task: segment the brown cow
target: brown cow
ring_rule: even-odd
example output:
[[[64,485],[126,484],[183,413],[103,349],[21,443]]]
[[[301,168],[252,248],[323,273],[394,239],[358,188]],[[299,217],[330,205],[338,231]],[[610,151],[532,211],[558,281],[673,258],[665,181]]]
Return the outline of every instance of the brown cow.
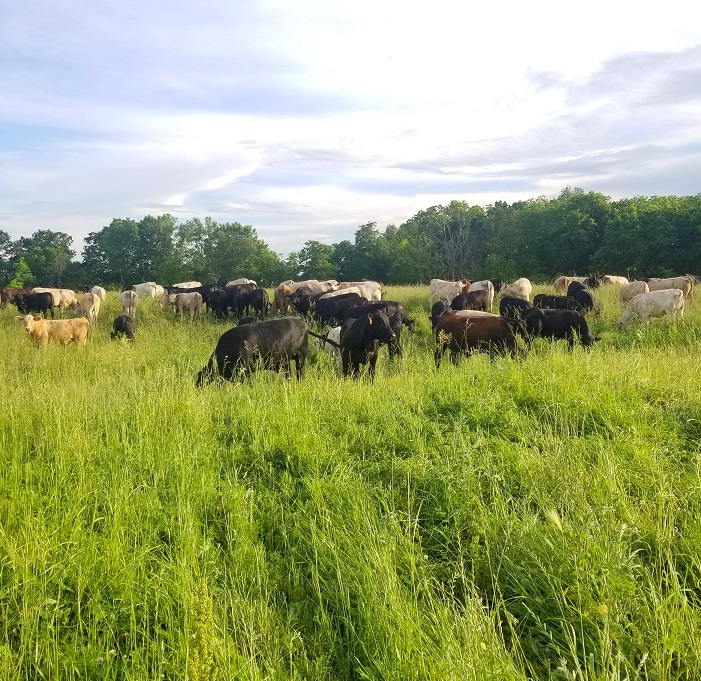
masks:
[[[462,293],[455,297],[450,304],[451,308],[456,311],[467,310],[477,310],[486,312],[490,312],[492,295],[490,297],[489,290],[471,290]]]
[[[434,356],[437,369],[446,350],[450,348],[451,360],[455,364],[459,353],[471,354],[475,352],[486,352],[491,356],[498,354],[525,357],[527,352],[517,341],[511,322],[505,318],[499,317],[482,317],[465,316],[454,314],[446,314],[439,318],[435,332],[437,346]]]
[[[12,303],[16,295],[23,295],[31,292],[31,289],[19,288],[15,288],[10,287],[6,288],[0,289],[0,309],[5,309],[8,303]]]

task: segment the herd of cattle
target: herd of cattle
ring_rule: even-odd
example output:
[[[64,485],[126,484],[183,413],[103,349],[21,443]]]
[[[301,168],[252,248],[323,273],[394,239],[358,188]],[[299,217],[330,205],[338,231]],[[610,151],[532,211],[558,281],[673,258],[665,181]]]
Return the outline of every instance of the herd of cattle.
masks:
[[[387,344],[390,358],[401,355],[401,333],[404,326],[413,332],[415,324],[398,301],[383,300],[382,285],[373,281],[339,282],[332,280],[285,281],[275,288],[271,305],[267,291],[249,279],[237,279],[220,288],[194,281],[163,287],[152,281],[125,287],[118,297],[123,313],[114,320],[111,337],[134,338],[138,301],[149,299],[163,308],[172,308],[182,320],[188,311],[191,319],[202,317],[203,305],[220,320],[230,312],[240,321],[221,336],[206,366],[198,373],[197,386],[218,376],[228,379],[247,376],[259,367],[290,373],[293,359],[298,377],[302,376],[310,335],[323,339],[325,350],[344,375],[357,376],[364,363],[373,378],[380,348]],[[651,317],[683,315],[684,304],[701,278],[691,274],[667,279],[654,278],[630,282],[626,278],[609,275],[602,277],[559,277],[554,283],[555,295],[538,294],[531,301],[532,283],[524,277],[506,285],[500,280],[460,281],[430,280],[429,289],[430,319],[436,341],[434,358],[437,368],[446,350],[455,362],[459,354],[479,352],[526,357],[533,338],[565,339],[572,348],[577,342],[588,348],[599,339],[591,334],[586,315],[599,313],[591,290],[601,285],[620,286],[619,298],[627,307],[616,325],[626,329],[636,318],[648,323]],[[34,343],[44,347],[50,340],[84,346],[105,300],[106,290],[98,285],[78,297],[71,289],[0,289],[0,303],[3,308],[12,302],[21,314],[16,317]],[[311,318],[331,329],[319,335],[307,327]],[[61,313],[69,309],[81,316],[65,319],[54,319],[55,308]],[[494,300],[499,295],[499,314],[493,312]],[[267,320],[271,306],[273,315],[283,315]]]

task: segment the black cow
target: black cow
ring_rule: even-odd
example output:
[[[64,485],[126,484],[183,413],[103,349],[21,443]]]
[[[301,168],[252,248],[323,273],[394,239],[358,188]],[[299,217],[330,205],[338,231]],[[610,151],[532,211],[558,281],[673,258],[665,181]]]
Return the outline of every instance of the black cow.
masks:
[[[569,283],[567,290],[567,297],[573,297],[576,292],[581,290],[585,290],[588,288],[584,284],[578,281],[573,281]]]
[[[391,328],[387,315],[379,310],[356,319],[348,319],[341,328],[340,340],[343,375],[347,376],[350,372],[353,377],[359,376],[360,364],[368,364],[368,370],[370,377],[374,379],[376,361],[382,344],[388,344],[394,340],[395,336]]]
[[[580,289],[574,293],[573,297],[577,302],[580,306],[582,312],[588,312],[586,311],[594,310],[595,306],[594,300],[592,294],[588,290],[584,289]]]
[[[316,301],[314,314],[321,324],[330,324],[334,322],[340,322],[344,317],[348,309],[365,304],[368,302],[365,298],[356,293],[351,293],[327,298],[321,297]]]
[[[584,282],[587,287],[591,289],[597,288],[601,285],[601,280],[595,275],[589,275]]]
[[[571,310],[582,311],[582,305],[574,297],[556,295],[542,294],[537,294],[533,300],[533,307],[543,309],[548,309]]]
[[[437,301],[432,305],[431,312],[429,319],[432,325],[432,329],[435,330],[436,327],[441,316],[445,314],[453,311],[449,305],[443,301]]]
[[[388,344],[389,356],[391,361],[395,356],[402,357],[401,336],[402,327],[404,324],[404,320],[400,314],[392,314],[388,319],[390,327],[395,336]]]
[[[126,315],[121,315],[116,317],[113,323],[113,333],[112,331],[109,338],[116,339],[121,337],[125,337],[130,341],[134,341],[135,329],[135,324],[133,319]]]
[[[476,310],[488,312],[490,307],[490,299],[489,292],[485,290],[476,290],[461,293],[451,301],[450,306],[454,311],[467,310]]]
[[[225,287],[226,292],[229,300],[229,306],[234,314],[239,317],[243,315],[244,308],[246,308],[248,292],[256,289],[256,285],[252,283],[246,284],[237,284]]]
[[[248,312],[248,307],[252,308],[256,317],[262,317],[264,320],[268,312],[269,306],[269,297],[267,291],[263,288],[257,288],[247,293],[246,300],[246,312]]]
[[[240,326],[253,323],[257,321],[256,317],[252,316],[241,316],[237,322],[237,326]]]
[[[48,317],[47,312],[51,312],[52,320],[54,317],[54,302],[52,293],[48,292],[42,292],[40,293],[28,293],[15,295],[13,302],[19,312],[26,314],[30,312],[43,312],[45,318]]]
[[[232,328],[222,334],[208,363],[198,374],[196,385],[200,386],[211,381],[217,375],[229,380],[234,378],[239,371],[243,377],[247,377],[258,368],[270,369],[290,374],[290,360],[295,359],[297,379],[302,377],[308,346],[308,333],[305,321],[298,317],[283,317],[276,319],[250,323]]]
[[[211,293],[209,300],[209,306],[217,318],[221,319],[227,315],[229,304],[229,298],[226,291],[222,289],[217,289]]]
[[[343,321],[352,318],[357,318],[369,312],[373,312],[379,310],[383,312],[390,318],[398,314],[403,325],[413,332],[415,328],[415,320],[410,318],[406,313],[402,304],[396,301],[389,301],[385,301],[368,303],[364,305],[351,308],[346,310]]]
[[[591,335],[586,319],[581,313],[573,310],[551,310],[534,308],[526,313],[524,321],[528,332],[531,336],[547,338],[553,340],[567,340],[571,349],[575,345],[578,338],[584,347],[591,347],[595,341],[601,340]]]
[[[494,292],[496,296],[501,290],[504,284],[502,280],[500,279],[490,279],[489,281],[491,282],[494,288]]]
[[[531,303],[523,299],[512,296],[504,296],[500,302],[500,315],[506,318],[518,319],[523,318],[524,314],[533,307]]]

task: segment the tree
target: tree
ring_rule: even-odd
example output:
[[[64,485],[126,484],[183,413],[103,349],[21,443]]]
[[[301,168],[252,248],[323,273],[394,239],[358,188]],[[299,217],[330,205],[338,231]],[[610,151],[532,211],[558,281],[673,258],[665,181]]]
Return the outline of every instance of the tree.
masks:
[[[61,286],[63,273],[75,254],[71,247],[73,240],[71,236],[65,233],[48,230],[39,230],[30,237],[22,237],[12,244],[13,262],[23,257],[37,281],[44,285],[53,286]]]
[[[128,283],[138,283],[140,270],[138,249],[139,241],[139,231],[137,223],[130,219],[113,219],[111,223],[98,232],[91,232],[85,240],[85,246],[82,253],[83,264],[92,281],[105,285],[124,285]]]
[[[312,240],[306,242],[298,255],[300,265],[302,269],[301,273],[302,279],[316,279],[323,280],[335,278],[338,274],[338,269],[336,265],[332,260],[335,250],[334,246],[316,241]]]
[[[20,288],[27,288],[33,286],[35,282],[35,279],[29,267],[24,259],[20,257],[14,264],[13,271],[13,276],[8,285],[9,287]]]

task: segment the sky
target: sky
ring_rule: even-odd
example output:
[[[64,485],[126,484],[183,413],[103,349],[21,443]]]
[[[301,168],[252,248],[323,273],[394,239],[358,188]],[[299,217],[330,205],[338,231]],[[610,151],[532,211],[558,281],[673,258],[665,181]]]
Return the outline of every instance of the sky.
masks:
[[[401,224],[421,210],[457,199],[479,206],[558,194],[566,185],[601,192],[614,199],[642,195],[685,195],[701,193],[701,26],[692,0],[671,0],[654,6],[623,0],[566,3],[546,0],[469,3],[447,0],[416,3],[394,0],[245,0],[119,0],[0,0],[0,227],[14,239],[44,228],[70,233],[79,253],[84,237],[118,219],[170,213],[182,221],[195,217],[253,225],[274,251],[286,254],[312,239],[332,243],[351,238],[362,223]]]

